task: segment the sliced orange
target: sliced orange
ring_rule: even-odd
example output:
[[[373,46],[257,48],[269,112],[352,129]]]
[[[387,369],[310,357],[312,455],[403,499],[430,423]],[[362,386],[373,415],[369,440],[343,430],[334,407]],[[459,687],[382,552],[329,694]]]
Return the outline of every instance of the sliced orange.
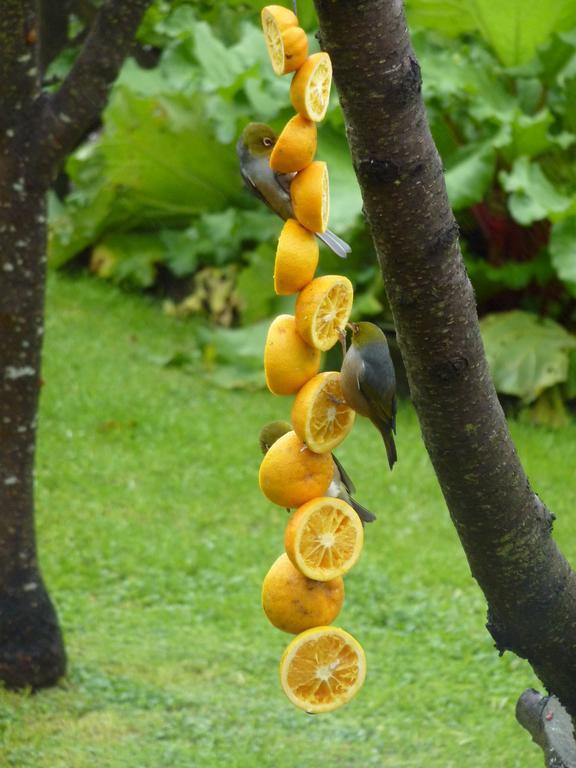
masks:
[[[295,317],[296,330],[305,342],[314,348],[325,351],[329,349],[338,341],[340,332],[345,328],[352,310],[353,294],[352,284],[346,276],[328,275],[315,278],[299,293],[296,304]]]
[[[317,146],[317,128],[315,123],[304,118],[299,115],[296,115],[289,120],[280,134],[272,151],[269,162],[272,170],[281,173],[290,173],[300,171],[306,167],[313,161]]]
[[[331,451],[344,440],[352,428],[356,412],[346,404],[341,388],[339,372],[323,372],[310,379],[297,393],[291,412],[291,419],[294,430],[300,439],[315,453],[325,453]]]
[[[366,674],[366,659],[362,646],[351,634],[337,627],[320,626],[305,631],[293,639],[283,653],[280,664],[280,678],[282,687],[287,696],[294,705],[312,714],[332,711],[345,704],[353,698],[363,685]]]
[[[295,109],[302,117],[315,122],[321,121],[324,117],[328,108],[332,78],[332,65],[329,55],[325,52],[319,52],[309,56],[298,69],[292,80],[290,91],[291,102]]]
[[[327,164],[322,161],[314,161],[294,177],[291,183],[290,189],[294,213],[299,222],[308,229],[314,232],[325,232],[328,226],[330,204],[329,181]]]
[[[283,631],[297,634],[311,627],[329,624],[339,615],[344,599],[344,583],[342,577],[322,582],[309,579],[296,569],[285,553],[276,560],[265,577],[262,588],[262,605],[267,617],[272,624]]]
[[[313,279],[319,259],[319,248],[315,235],[301,225],[294,219],[288,219],[284,225],[279,238],[276,254],[274,269],[274,289],[277,295],[290,295],[299,291]]]
[[[290,431],[272,444],[263,459],[259,471],[259,485],[265,496],[274,503],[285,508],[298,507],[312,499],[325,494],[331,482],[334,471],[334,464],[330,454],[316,454],[309,450],[299,439],[294,432]]]
[[[308,41],[305,31],[298,26],[298,20],[295,14],[287,8],[277,5],[270,5],[262,9],[261,18],[266,45],[273,69],[276,75],[280,75],[297,70],[306,60],[308,53]]]
[[[355,565],[362,551],[364,537],[362,521],[353,508],[341,499],[326,497],[312,499],[299,507],[292,515],[285,530],[285,546],[286,552],[294,566],[311,580],[327,581],[344,575]]]
[[[266,383],[271,393],[279,395],[290,395],[296,392],[311,378],[318,372],[320,365],[320,351],[308,345],[296,331],[295,318],[291,315],[280,315],[274,319],[268,331],[264,352],[264,363]]]

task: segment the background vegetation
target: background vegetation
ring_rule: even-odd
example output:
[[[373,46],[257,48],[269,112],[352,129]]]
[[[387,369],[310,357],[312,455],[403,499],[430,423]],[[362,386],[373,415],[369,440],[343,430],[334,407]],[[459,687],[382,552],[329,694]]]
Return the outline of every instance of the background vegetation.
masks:
[[[209,768],[311,768],[322,762],[344,768],[423,766],[434,768],[541,768],[543,755],[514,720],[515,697],[528,685],[538,685],[526,663],[509,654],[500,659],[485,628],[485,603],[470,574],[421,440],[415,415],[407,402],[400,408],[398,438],[401,460],[392,473],[376,473],[364,457],[382,452],[380,436],[362,419],[337,453],[359,488],[358,499],[376,512],[379,520],[368,527],[361,561],[346,579],[346,601],[337,623],[355,634],[366,649],[370,675],[356,700],[329,716],[310,717],[292,707],[282,693],[277,676],[278,660],[290,637],[267,623],[259,603],[262,577],[281,550],[285,511],[265,501],[255,482],[260,459],[257,437],[261,422],[288,415],[290,398],[275,398],[265,392],[223,391],[162,362],[176,358],[189,343],[189,326],[162,315],[153,304],[88,279],[50,280],[38,468],[38,521],[43,570],[60,613],[70,659],[70,673],[60,687],[29,696],[0,691],[0,767],[19,768],[156,768],[170,765]],[[576,481],[565,469],[576,462],[576,427],[554,431],[516,423],[512,430],[533,485],[558,516],[554,529],[568,558],[576,558],[576,523],[572,510]]]
[[[127,61],[102,121],[71,158],[51,200],[50,262],[54,267],[83,262],[99,277],[164,297],[166,312],[207,321],[194,323],[196,343],[181,356],[181,365],[200,353],[220,385],[262,386],[260,353],[266,318],[292,304],[273,295],[270,276],[275,237],[281,225],[241,189],[234,146],[243,125],[250,120],[268,121],[279,130],[290,115],[287,78],[276,78],[270,69],[258,23],[258,10],[265,2],[224,4],[157,0],[148,12],[139,34],[141,63]],[[576,5],[570,0],[561,0],[551,8],[537,1],[503,0],[497,4],[482,0],[410,0],[408,6],[432,130],[445,165],[449,194],[461,228],[466,263],[476,291],[488,355],[499,392],[515,397],[531,420],[562,424],[567,419],[563,403],[576,397]],[[356,285],[355,315],[390,317],[371,245],[362,220],[361,201],[346,144],[341,113],[335,95],[319,135],[319,156],[329,162],[332,190],[332,228],[353,243],[353,255],[345,264],[324,252],[320,270],[346,272]],[[315,20],[311,0],[302,0],[298,10],[314,47]],[[70,50],[54,63],[50,75],[56,81],[70,61]],[[229,353],[240,345],[244,352],[239,361]]]

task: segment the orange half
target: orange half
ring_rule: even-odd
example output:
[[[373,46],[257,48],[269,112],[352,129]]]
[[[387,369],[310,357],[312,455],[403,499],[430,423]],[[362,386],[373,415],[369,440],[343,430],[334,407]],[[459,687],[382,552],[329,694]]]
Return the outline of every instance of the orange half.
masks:
[[[290,191],[295,215],[299,222],[308,229],[314,232],[325,232],[328,226],[330,206],[329,180],[327,164],[322,161],[314,161],[303,170],[296,174],[291,183]]]
[[[313,451],[317,453],[330,452],[344,440],[352,428],[356,412],[346,404],[341,388],[339,372],[323,372],[310,379],[297,393],[291,412],[291,419],[294,430],[301,440]]]
[[[339,275],[326,275],[314,279],[299,293],[296,304],[295,317],[296,330],[305,342],[314,348],[325,351],[334,346],[347,323],[352,309],[353,297],[353,285],[347,277]]]
[[[299,507],[292,515],[285,530],[285,548],[288,556],[296,568],[308,578],[319,581],[328,581],[344,575],[354,566],[360,556],[363,547],[364,535],[362,521],[354,509],[346,502],[338,498],[322,497],[313,499]]]
[[[290,315],[279,315],[273,320],[268,331],[264,352],[264,359],[265,379],[269,390],[275,395],[288,395],[296,393],[303,385],[319,371],[321,358],[320,351],[307,344],[296,330],[295,318]]]
[[[290,91],[291,102],[298,113],[307,119],[316,122],[321,121],[325,116],[329,103],[332,75],[332,65],[329,55],[325,52],[319,52],[308,57],[295,74],[292,81]]]
[[[319,258],[319,247],[315,235],[301,225],[294,219],[288,219],[284,225],[279,238],[274,265],[274,289],[277,295],[290,295],[299,291],[307,285],[314,277]]]
[[[308,630],[295,637],[285,650],[280,662],[280,679],[283,690],[293,704],[311,714],[321,713],[334,710],[350,701],[358,692],[364,683],[366,672],[366,660],[363,648],[353,636],[338,627],[320,626]]]
[[[280,75],[297,70],[306,60],[308,53],[308,41],[305,31],[298,26],[298,20],[295,14],[288,9],[277,5],[270,5],[262,9],[261,18],[266,45],[274,73]]]
[[[317,128],[315,123],[304,118],[299,115],[295,115],[287,123],[278,138],[270,156],[270,167],[275,171],[281,173],[291,173],[300,171],[306,167],[313,161],[317,146]]]

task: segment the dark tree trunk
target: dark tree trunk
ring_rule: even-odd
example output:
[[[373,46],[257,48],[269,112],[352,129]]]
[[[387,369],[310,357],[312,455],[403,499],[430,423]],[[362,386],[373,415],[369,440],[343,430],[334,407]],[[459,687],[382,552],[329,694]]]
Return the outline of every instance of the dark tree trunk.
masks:
[[[375,243],[423,437],[472,571],[488,601],[488,627],[500,652],[511,650],[528,660],[548,690],[556,695],[574,718],[576,711],[576,577],[551,538],[552,517],[530,486],[518,458],[492,384],[482,346],[473,293],[459,250],[458,230],[447,199],[441,163],[429,130],[421,94],[420,69],[411,46],[401,0],[315,0],[320,20],[320,42],[331,56],[357,175],[361,187],[366,217]],[[399,462],[402,456],[402,438],[399,434]]]
[[[46,190],[65,157],[105,104],[107,93],[118,72],[148,0],[104,0],[78,61],[58,92],[51,97],[40,92],[41,56],[50,59],[50,46],[41,42],[41,31],[51,27],[48,16],[61,28],[63,18],[45,3],[39,5],[33,0],[3,0],[0,15],[0,679],[11,687],[40,687],[53,684],[65,672],[66,658],[57,618],[39,571],[34,531],[34,461],[43,327],[46,260]]]

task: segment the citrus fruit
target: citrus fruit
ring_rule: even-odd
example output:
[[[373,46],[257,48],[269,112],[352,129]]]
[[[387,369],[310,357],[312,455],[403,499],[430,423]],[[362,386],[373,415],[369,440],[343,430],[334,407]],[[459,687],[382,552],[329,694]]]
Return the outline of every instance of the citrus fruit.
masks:
[[[313,279],[299,294],[296,302],[295,323],[297,332],[309,346],[324,351],[329,349],[338,341],[340,332],[346,327],[352,307],[353,297],[353,288],[349,279],[345,276],[333,275],[327,275]]]
[[[283,653],[280,664],[280,677],[282,688],[293,704],[311,714],[331,711],[345,704],[352,699],[363,685],[366,674],[366,657],[361,645],[352,635],[337,627],[319,626],[305,631],[293,639]]]
[[[356,412],[346,404],[341,388],[339,372],[324,372],[318,374],[303,385],[297,394],[292,408],[291,419],[294,430],[300,439],[315,453],[325,453],[331,451],[344,440],[352,428]]]
[[[313,161],[317,146],[317,128],[315,123],[304,118],[299,115],[295,115],[287,123],[278,137],[271,154],[269,164],[273,171],[281,173],[290,173],[302,170]]]
[[[288,219],[284,225],[279,238],[276,254],[274,269],[274,289],[277,295],[288,295],[298,292],[313,279],[319,259],[319,248],[315,235],[301,225],[294,219]]]
[[[339,615],[344,599],[344,583],[342,577],[327,581],[312,581],[295,568],[285,552],[276,560],[265,577],[262,588],[262,605],[267,617],[272,624],[283,631],[297,634],[311,627],[329,624]]]
[[[293,208],[295,216],[302,225],[313,232],[325,232],[328,226],[330,203],[328,168],[324,161],[314,161],[295,176],[292,180],[290,187]]]
[[[343,575],[349,571],[357,561],[361,553],[363,545],[363,527],[359,516],[351,506],[341,499],[326,497],[312,499],[300,507],[292,514],[285,531],[285,546],[286,552],[294,566],[308,578],[320,581],[327,581]]]
[[[266,45],[274,73],[280,75],[297,70],[306,60],[308,53],[308,41],[305,31],[298,26],[298,20],[295,14],[288,9],[278,5],[270,5],[262,9],[261,18]]]
[[[308,345],[296,331],[295,318],[291,315],[284,314],[276,317],[271,324],[266,338],[264,353],[264,363],[266,383],[272,394],[283,395],[293,394],[299,390],[301,386],[318,372],[320,365],[320,351]]]
[[[260,466],[259,475],[260,488],[266,497],[274,503],[286,508],[298,507],[311,499],[324,495],[333,477],[334,465],[330,454],[316,454],[309,450],[299,439],[294,432],[290,431],[274,442],[265,455]]]
[[[292,80],[290,91],[290,98],[295,110],[302,116],[317,123],[324,118],[328,107],[332,77],[332,65],[329,55],[325,52],[319,52],[309,56],[298,69]]]

